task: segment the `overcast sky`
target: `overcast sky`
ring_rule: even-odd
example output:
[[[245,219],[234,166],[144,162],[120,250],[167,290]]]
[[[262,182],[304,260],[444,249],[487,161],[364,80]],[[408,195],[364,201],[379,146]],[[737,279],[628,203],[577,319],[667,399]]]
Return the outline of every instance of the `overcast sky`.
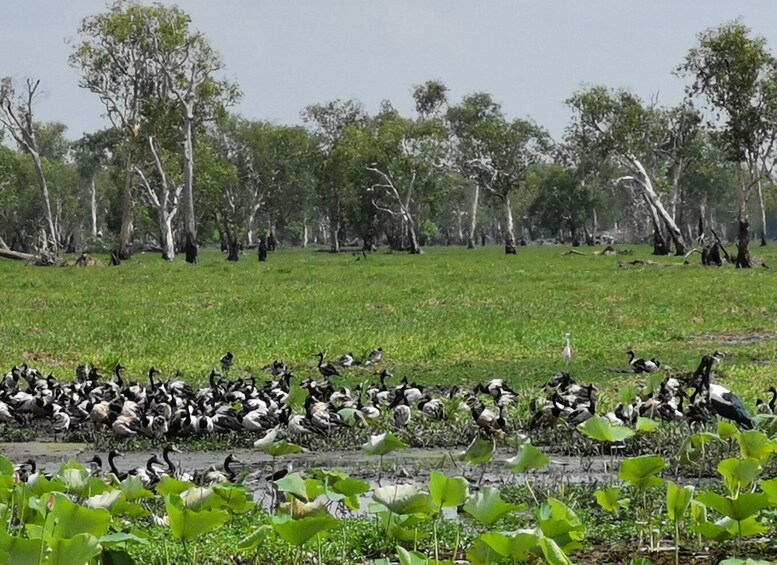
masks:
[[[766,37],[772,49],[777,49],[777,3],[773,0],[554,0],[474,1],[440,0],[307,0],[182,0],[176,3],[191,15],[194,27],[203,31],[225,60],[228,75],[238,81],[244,96],[237,110],[246,117],[298,124],[300,110],[308,104],[356,97],[373,113],[382,99],[390,99],[402,112],[411,112],[411,86],[436,78],[448,84],[452,101],[477,90],[491,92],[510,117],[530,117],[549,129],[554,136],[560,136],[570,115],[562,101],[584,83],[630,88],[645,98],[658,93],[660,103],[673,104],[682,98],[683,81],[671,74],[702,30],[741,16],[747,25]],[[106,125],[97,96],[78,87],[78,72],[66,63],[82,17],[105,10],[105,0],[3,0],[3,15],[0,19],[0,76],[39,77],[44,94],[36,105],[37,119],[64,121],[71,139]]]

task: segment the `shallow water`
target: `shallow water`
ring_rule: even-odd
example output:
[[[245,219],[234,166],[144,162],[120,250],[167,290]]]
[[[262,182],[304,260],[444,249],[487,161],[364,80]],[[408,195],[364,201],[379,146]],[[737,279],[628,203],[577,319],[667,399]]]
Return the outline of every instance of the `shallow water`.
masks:
[[[574,484],[605,482],[611,478],[609,470],[610,457],[583,458],[564,456],[552,456],[550,465],[545,469],[520,477],[512,473],[503,461],[515,454],[509,450],[497,450],[493,460],[485,469],[472,467],[456,460],[456,452],[443,449],[407,448],[384,456],[381,485],[399,483],[424,485],[432,470],[440,470],[450,476],[465,476],[472,484],[497,485],[524,480],[528,477],[532,484],[543,486],[558,486],[563,483]],[[244,476],[243,482],[258,498],[270,493],[266,476],[292,462],[293,472],[320,469],[348,472],[351,476],[377,484],[379,459],[358,451],[304,452],[277,459],[274,468],[272,458],[263,453],[249,449],[238,449],[231,451],[195,451],[172,454],[171,460],[183,471],[192,472],[212,467],[221,468],[225,457],[232,452],[241,463],[232,466]],[[85,465],[97,453],[102,459],[107,473],[107,453],[94,451],[87,444],[75,443],[28,442],[24,443],[0,443],[0,453],[15,463],[33,458],[41,471],[54,472],[65,462],[74,460]],[[151,455],[156,454],[161,458],[161,449],[128,452],[115,460],[118,468],[123,470],[144,466]]]

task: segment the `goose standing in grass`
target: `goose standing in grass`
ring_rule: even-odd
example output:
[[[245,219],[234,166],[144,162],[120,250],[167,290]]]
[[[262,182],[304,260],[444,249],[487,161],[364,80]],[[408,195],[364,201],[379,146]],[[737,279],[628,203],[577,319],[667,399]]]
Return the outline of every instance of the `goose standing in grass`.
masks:
[[[407,404],[411,406],[417,404],[424,396],[424,387],[414,383],[408,383],[406,376],[403,380],[402,385],[395,390],[395,396],[402,396]]]
[[[113,423],[111,427],[114,434],[121,438],[130,438],[138,435],[139,429],[137,418],[134,418],[128,415],[119,415]]]
[[[0,423],[5,424],[11,423],[13,422],[22,423],[22,419],[16,412],[12,412],[11,409],[7,403],[1,400],[0,401]]]
[[[334,376],[340,376],[340,373],[336,367],[332,364],[328,362],[324,364],[324,353],[320,351],[317,355],[319,359],[317,366],[318,370],[323,377],[328,378]]]
[[[323,436],[325,434],[319,429],[312,425],[310,421],[304,416],[300,414],[292,414],[289,408],[281,414],[280,422],[286,424],[289,431],[298,437],[303,437],[315,434]]]
[[[234,356],[231,352],[227,352],[220,360],[220,365],[222,369],[227,374],[232,367],[234,362]]]
[[[596,403],[593,384],[589,384],[586,388],[587,392],[587,400],[580,403],[567,418],[568,423],[573,426],[576,426],[583,423],[595,415],[596,407]]]
[[[365,420],[374,424],[380,419],[382,414],[380,408],[377,407],[371,404],[364,404],[361,397],[357,401],[356,409],[361,415]]]
[[[626,352],[629,357],[629,364],[633,373],[651,373],[657,371],[660,367],[660,362],[655,357],[649,360],[647,360],[640,358],[636,358],[635,352],[632,349]]]
[[[470,411],[473,419],[482,430],[494,437],[504,437],[505,433],[505,424],[501,408],[498,415],[484,405],[478,399],[473,397],[469,402]]]
[[[529,430],[540,429],[546,429],[555,427],[562,413],[562,408],[554,402],[549,403],[541,406],[537,406],[529,423]]]
[[[405,402],[407,401],[402,397],[398,396],[393,406],[389,407],[393,410],[393,419],[394,425],[397,429],[401,429],[407,426],[411,420],[411,409]]]
[[[50,409],[50,417],[52,421],[52,429],[55,443],[57,440],[57,436],[68,432],[70,428],[71,418],[59,405],[51,404],[47,407]]]
[[[563,357],[566,364],[570,363],[572,358],[571,337],[571,332],[566,332],[565,335],[565,346],[563,350]]]
[[[740,399],[727,388],[721,385],[710,382],[711,371],[714,364],[721,358],[717,355],[707,356],[707,360],[702,380],[703,387],[706,391],[708,400],[713,409],[719,416],[733,421],[743,428],[749,430],[754,428],[754,424],[750,415],[746,408]]]
[[[379,348],[374,349],[370,352],[366,361],[364,362],[364,366],[374,365],[382,360],[382,355],[383,351],[382,347],[377,347]]]
[[[355,359],[352,352],[348,352],[340,357],[337,362],[340,366],[348,368],[355,364]]]
[[[770,409],[769,405],[760,398],[756,399],[756,411],[760,414],[769,415],[773,415],[773,411]]]
[[[495,378],[485,383],[480,383],[472,390],[476,394],[480,393],[483,394],[487,394],[491,396],[496,400],[504,391],[514,394],[516,393],[509,386],[505,384],[503,379]]]
[[[429,396],[425,396],[418,402],[417,407],[424,415],[433,420],[438,421],[443,421],[446,417],[444,403],[439,399],[433,399]]]

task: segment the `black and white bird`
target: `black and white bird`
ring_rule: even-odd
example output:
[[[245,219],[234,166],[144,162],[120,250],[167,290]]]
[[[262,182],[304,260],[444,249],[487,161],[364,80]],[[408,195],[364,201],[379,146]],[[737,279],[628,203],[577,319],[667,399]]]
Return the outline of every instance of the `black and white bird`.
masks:
[[[348,352],[341,356],[338,360],[338,365],[345,367],[352,367],[355,363],[355,359],[352,352]]]
[[[657,371],[660,367],[660,362],[655,357],[649,360],[646,360],[641,358],[637,358],[633,350],[630,350],[626,352],[630,356],[629,363],[631,370],[635,373],[651,373]]]
[[[713,366],[721,357],[714,355],[712,356],[706,356],[705,363],[704,373],[702,377],[702,386],[707,392],[707,398],[714,411],[721,417],[734,421],[741,427],[748,430],[754,428],[754,424],[751,416],[742,402],[737,396],[724,386],[710,382],[711,371]]]
[[[227,352],[220,360],[221,367],[224,372],[228,372],[233,365],[234,361],[234,356],[232,352]]]
[[[340,376],[340,373],[336,367],[332,364],[328,362],[324,364],[324,353],[320,351],[317,355],[319,359],[317,366],[318,370],[323,377],[328,378],[334,376]]]
[[[234,464],[239,464],[241,463],[233,454],[229,454],[223,462],[223,471],[212,467],[207,470],[199,477],[195,477],[195,482],[198,483],[208,485],[228,483],[233,483],[236,481],[237,475],[236,471],[230,467]]]
[[[399,429],[406,427],[409,423],[411,419],[411,409],[405,402],[403,397],[393,408],[393,416],[394,426]]]
[[[429,396],[425,396],[418,402],[417,407],[424,415],[433,420],[438,421],[444,420],[446,417],[444,403],[439,399],[433,399]]]
[[[567,415],[567,420],[570,425],[575,426],[583,423],[594,416],[596,412],[596,401],[594,393],[594,384],[589,384],[585,389],[587,392],[587,400],[581,401],[576,407],[571,414]]]
[[[381,346],[377,348],[372,350],[368,356],[367,360],[364,363],[365,367],[379,362],[382,360],[382,354],[383,350]]]
[[[756,403],[758,412],[762,414],[773,415],[777,414],[776,410],[777,408],[777,389],[775,386],[771,386],[765,392],[772,394],[772,398],[768,403],[759,398]]]

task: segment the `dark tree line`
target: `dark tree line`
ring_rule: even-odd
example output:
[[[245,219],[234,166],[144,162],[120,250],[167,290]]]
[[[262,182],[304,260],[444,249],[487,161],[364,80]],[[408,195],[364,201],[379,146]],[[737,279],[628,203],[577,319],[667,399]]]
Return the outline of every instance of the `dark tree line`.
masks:
[[[1,81],[0,118],[5,143],[0,145],[0,248],[48,254],[96,249],[111,250],[122,261],[140,249],[156,249],[169,261],[179,253],[196,263],[198,246],[219,243],[230,261],[239,259],[242,250],[259,245],[324,246],[334,252],[353,245],[368,251],[384,246],[417,254],[429,244],[482,245],[499,242],[510,255],[522,244],[544,238],[579,245],[608,241],[651,241],[655,254],[686,253],[711,233],[737,241],[736,265],[750,267],[749,241],[755,234],[764,246],[777,214],[773,175],[777,121],[777,63],[764,42],[738,20],[703,32],[676,72],[687,81],[687,100],[674,107],[663,107],[625,90],[594,86],[573,93],[566,102],[574,114],[561,139],[554,140],[539,123],[508,117],[490,93],[478,92],[452,102],[442,81],[431,81],[414,87],[415,113],[402,116],[388,100],[372,115],[356,100],[336,100],[303,109],[301,126],[286,126],[244,118],[228,111],[240,95],[237,85],[223,78],[223,61],[180,8],[120,1],[101,13],[85,18],[69,62],[80,72],[81,86],[99,96],[108,119],[106,128],[71,142],[62,123],[38,123],[33,114],[40,81]]]

